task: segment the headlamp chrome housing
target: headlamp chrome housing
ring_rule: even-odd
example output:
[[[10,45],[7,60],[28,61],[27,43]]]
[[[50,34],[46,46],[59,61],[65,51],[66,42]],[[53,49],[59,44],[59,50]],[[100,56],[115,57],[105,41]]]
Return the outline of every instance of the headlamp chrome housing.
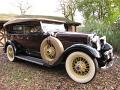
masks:
[[[90,40],[90,42],[95,44],[96,46],[96,48],[98,51],[102,49],[101,48],[100,40],[99,35],[98,37],[95,33],[95,35],[91,35]]]

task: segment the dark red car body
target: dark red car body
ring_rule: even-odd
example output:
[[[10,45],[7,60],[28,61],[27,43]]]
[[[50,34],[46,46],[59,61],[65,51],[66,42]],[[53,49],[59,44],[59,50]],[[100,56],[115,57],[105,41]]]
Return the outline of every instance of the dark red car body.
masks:
[[[8,41],[5,46],[5,51],[8,44],[11,43],[17,44],[17,46],[15,46],[19,49],[16,51],[17,55],[21,54],[28,53],[26,54],[34,57],[41,58],[40,51],[40,46],[43,40],[49,36],[51,36],[51,35],[59,39],[62,43],[65,51],[72,46],[76,45],[75,47],[78,48],[79,48],[79,46],[77,47],[77,44],[81,44],[90,46],[95,49],[97,49],[97,46],[92,43],[91,42],[90,40],[91,36],[95,36],[94,34],[90,34],[80,33],[76,32],[76,27],[80,25],[80,23],[73,23],[62,21],[57,20],[41,19],[15,19],[17,20],[8,21],[8,22],[4,24],[4,27],[7,32],[7,37]],[[28,33],[26,29],[25,29],[19,33],[20,32],[16,31],[14,33],[13,27],[17,25],[40,25],[40,22],[51,23],[64,24],[64,25],[66,32],[55,32],[52,34],[48,32],[44,32],[42,29],[35,32],[30,32]],[[94,57],[98,58],[98,62],[100,67],[105,65],[104,60],[105,62],[106,58],[104,58],[104,56],[101,51],[106,51],[112,49],[112,46],[108,44],[107,44],[105,48],[102,50],[98,50],[100,51],[94,50],[100,54],[100,55],[95,54],[95,52],[93,50],[91,51]],[[74,30],[70,28],[74,27]],[[60,55],[62,56],[67,55],[63,53],[65,55]],[[87,49],[86,52],[88,52]],[[100,56],[102,57],[99,57]]]
[[[94,78],[96,70],[98,70],[95,68],[101,68],[105,66],[111,66],[113,65],[109,62],[113,62],[113,50],[112,46],[108,43],[107,43],[105,38],[101,37],[101,38],[95,34],[91,34],[76,32],[77,30],[77,26],[81,25],[80,24],[80,23],[73,22],[69,22],[57,20],[49,19],[17,19],[9,21],[3,25],[6,32],[7,38],[8,40],[5,45],[4,50],[7,54],[9,60],[12,61],[16,58],[22,59],[31,62],[42,65],[50,66],[54,66],[66,62],[66,68],[67,72],[71,78],[75,81],[82,83],[84,83],[88,82]],[[49,27],[49,23],[51,25],[57,26],[56,27],[55,32],[52,28],[52,26]],[[77,56],[77,59],[72,59],[69,57],[76,58]],[[78,77],[82,75],[83,75],[84,78]],[[43,25],[43,23],[46,23],[46,26]],[[60,28],[59,25],[63,25]],[[60,31],[63,29],[64,27],[64,31]],[[71,67],[69,64],[71,64],[72,63]]]

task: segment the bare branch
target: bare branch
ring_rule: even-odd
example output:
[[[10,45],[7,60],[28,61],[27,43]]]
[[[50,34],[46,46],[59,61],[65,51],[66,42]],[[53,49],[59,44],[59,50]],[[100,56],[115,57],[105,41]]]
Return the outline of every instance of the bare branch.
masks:
[[[74,21],[73,18],[75,14],[77,8],[76,4],[76,0],[60,0],[59,3],[60,1],[60,5],[61,9],[59,10],[61,10],[63,15],[67,18],[73,21]]]
[[[18,1],[16,6],[20,11],[21,15],[25,15],[26,13],[32,6],[28,4],[30,3],[27,2],[21,1],[19,3]]]

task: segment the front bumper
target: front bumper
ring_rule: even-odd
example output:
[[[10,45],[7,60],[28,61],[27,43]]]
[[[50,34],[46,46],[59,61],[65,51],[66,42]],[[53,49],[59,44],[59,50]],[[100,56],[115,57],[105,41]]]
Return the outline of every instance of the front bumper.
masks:
[[[101,67],[102,70],[105,70],[113,66],[115,59],[114,55],[113,54],[113,49],[109,49],[111,50],[105,51],[103,57],[104,55],[104,59],[103,63],[104,61],[104,66]]]

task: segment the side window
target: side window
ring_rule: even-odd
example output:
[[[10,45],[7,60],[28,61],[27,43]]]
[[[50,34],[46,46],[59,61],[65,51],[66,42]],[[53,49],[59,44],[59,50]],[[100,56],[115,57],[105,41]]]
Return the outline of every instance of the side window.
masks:
[[[9,31],[9,33],[14,34],[23,34],[24,33],[23,28],[23,26],[21,25],[14,25],[13,28],[13,30]]]
[[[24,25],[23,29],[24,27],[24,32],[25,34],[29,34],[32,27],[33,26]]]
[[[13,25],[12,30],[9,31],[10,34],[30,34],[35,33],[42,32],[41,27],[40,25]]]
[[[30,34],[38,32],[41,32],[41,26],[39,25],[31,26],[33,25],[25,25],[24,28],[24,32],[25,34],[29,34],[30,32]]]

